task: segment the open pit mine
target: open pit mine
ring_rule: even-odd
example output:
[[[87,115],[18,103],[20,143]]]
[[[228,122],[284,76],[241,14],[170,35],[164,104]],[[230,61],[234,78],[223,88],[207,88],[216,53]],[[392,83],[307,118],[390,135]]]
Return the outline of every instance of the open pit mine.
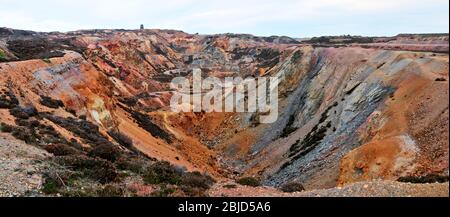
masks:
[[[449,38],[448,34],[403,34],[392,37],[323,37],[303,40],[286,37],[260,37],[238,34],[201,35],[172,30],[91,30],[62,33],[56,32],[46,33],[0,28],[0,196],[50,196],[81,197],[118,196],[122,197],[179,196],[245,197],[250,196],[362,196],[449,196]],[[201,69],[201,77],[238,77],[247,78],[276,77],[278,81],[278,117],[274,123],[261,123],[262,112],[173,112],[170,108],[171,99],[177,89],[170,83],[177,77],[192,78],[196,69]]]

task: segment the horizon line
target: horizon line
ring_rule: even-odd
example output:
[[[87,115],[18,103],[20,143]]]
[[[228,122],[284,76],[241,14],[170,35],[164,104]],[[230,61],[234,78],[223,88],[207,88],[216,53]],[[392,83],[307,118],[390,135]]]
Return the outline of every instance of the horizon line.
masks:
[[[403,34],[408,35],[424,35],[441,34],[445,34],[449,35],[449,32],[400,32],[396,34],[392,35],[374,35],[352,34],[320,35],[310,36],[299,36],[279,35],[275,34],[267,35],[259,35],[251,33],[228,32],[216,33],[201,33],[199,32],[193,33],[178,29],[162,28],[145,28],[144,30],[149,31],[147,30],[153,31],[157,30],[158,31],[176,31],[181,32],[192,35],[201,35],[205,36],[212,35],[225,35],[229,34],[240,35],[248,35],[256,37],[287,37],[295,39],[309,38],[320,37],[330,37],[349,36],[372,37],[395,37]],[[27,29],[19,29],[12,27],[0,26],[0,28],[7,29],[23,31],[28,31],[38,33],[60,33],[65,34],[74,32],[89,31],[103,31],[107,30],[120,31],[141,31],[143,30],[138,28],[134,29],[122,28],[99,28],[81,29],[66,31],[43,31]]]

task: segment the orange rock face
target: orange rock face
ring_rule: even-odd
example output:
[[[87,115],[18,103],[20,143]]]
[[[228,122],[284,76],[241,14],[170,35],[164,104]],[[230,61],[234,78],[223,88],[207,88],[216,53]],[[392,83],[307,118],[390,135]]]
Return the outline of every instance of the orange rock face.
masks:
[[[436,174],[445,173],[448,168],[448,148],[449,144],[448,133],[448,83],[437,81],[440,76],[448,77],[444,74],[436,73],[429,71],[423,71],[419,74],[405,73],[403,81],[398,78],[394,78],[398,84],[398,88],[385,103],[385,107],[380,112],[369,119],[367,124],[362,129],[362,140],[368,143],[351,152],[342,160],[340,184],[345,184],[353,182],[380,178],[397,180],[400,176],[413,175]],[[443,73],[447,66],[442,66]]]

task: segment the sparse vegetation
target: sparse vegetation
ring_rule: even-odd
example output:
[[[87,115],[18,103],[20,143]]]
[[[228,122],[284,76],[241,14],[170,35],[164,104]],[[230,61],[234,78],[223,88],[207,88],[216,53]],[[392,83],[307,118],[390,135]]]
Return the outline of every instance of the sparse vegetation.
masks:
[[[287,183],[281,187],[281,189],[283,192],[290,193],[297,192],[301,192],[305,190],[304,186],[300,183],[296,182],[289,182],[291,183]]]
[[[61,156],[76,155],[80,154],[80,151],[68,145],[64,144],[52,144],[50,145],[46,145],[44,149],[50,153],[51,153],[56,156]]]
[[[34,189],[42,186],[43,192],[52,196],[103,197],[144,196],[207,196],[207,192],[219,196],[248,195],[257,196],[263,194],[289,196],[280,192],[300,192],[305,190],[303,180],[319,188],[338,183],[343,185],[363,177],[354,177],[364,170],[353,162],[365,157],[376,166],[381,156],[385,158],[381,163],[395,161],[392,150],[378,150],[377,143],[392,141],[370,141],[386,137],[386,126],[392,126],[393,120],[404,126],[398,133],[407,144],[417,142],[421,157],[405,154],[403,168],[414,175],[440,170],[441,175],[413,176],[402,177],[397,181],[416,183],[448,182],[447,170],[448,138],[441,135],[448,123],[446,110],[435,111],[432,106],[423,106],[429,101],[445,109],[447,103],[441,96],[442,87],[447,84],[448,56],[433,51],[416,53],[408,50],[421,49],[448,49],[443,42],[448,41],[448,34],[441,39],[416,42],[416,38],[400,39],[386,45],[374,38],[376,44],[348,44],[353,43],[370,43],[374,39],[357,36],[334,36],[315,38],[305,43],[284,37],[256,37],[248,35],[190,35],[179,31],[156,30],[137,33],[133,30],[102,30],[25,34],[12,29],[0,29],[1,41],[0,60],[7,59],[0,67],[5,76],[1,79],[0,106],[1,120],[0,131],[9,134],[0,139],[6,172],[6,187],[19,185],[32,196],[41,194]],[[216,76],[223,80],[230,75],[246,78],[280,76],[279,121],[273,125],[261,124],[259,118],[270,112],[209,114],[201,112],[173,114],[168,107],[171,96],[180,88],[169,84],[172,78],[183,75],[191,81],[194,68],[201,68],[203,78]],[[416,82],[423,79],[405,80],[408,76],[393,76],[395,71],[405,71],[433,83],[437,88],[418,88],[420,84],[405,85],[404,91],[392,92],[407,81]],[[352,186],[328,191],[361,194],[377,193],[379,180],[375,180],[361,191],[354,191]],[[205,169],[222,181],[209,192],[215,181],[207,172],[191,172],[193,168]],[[374,175],[390,177],[406,172],[387,169]],[[161,162],[145,155],[149,154],[171,162]],[[396,108],[402,104],[414,106],[408,110]],[[420,121],[424,119],[431,123],[421,129]],[[293,196],[321,194],[321,190]],[[257,187],[267,183],[280,188]],[[41,173],[45,173],[43,185],[39,181]],[[416,63],[413,67],[407,66],[410,59]],[[406,132],[409,125],[417,127]],[[314,47],[343,47],[342,49]],[[86,52],[78,52],[77,46]],[[296,179],[301,182],[285,182]],[[408,184],[393,182],[407,187]],[[239,92],[235,87],[231,92]]]
[[[157,191],[153,192],[151,196],[156,197],[169,197],[177,191],[176,186],[166,185],[161,185]]]
[[[136,105],[138,101],[135,97],[130,97],[132,98],[119,98],[119,101],[124,104],[131,107],[136,106]]]
[[[295,161],[299,159],[307,154],[313,150],[320,144],[327,134],[327,131],[333,127],[331,122],[326,122],[329,117],[329,113],[333,108],[338,106],[340,104],[337,102],[335,102],[322,113],[318,124],[315,125],[312,129],[305,137],[303,140],[299,140],[294,143],[289,150],[288,157],[292,159],[285,163],[280,167],[280,170],[284,169],[290,165]]]
[[[23,111],[21,107],[18,106],[14,108],[9,110],[10,114],[15,117],[19,119],[28,119],[29,117],[29,115],[25,112]]]
[[[60,100],[56,100],[46,96],[40,96],[41,98],[40,103],[45,106],[49,108],[57,109],[61,107],[64,107],[64,103]]]
[[[31,117],[37,116],[38,114],[37,109],[32,106],[30,106],[24,107],[17,106],[9,110],[11,115],[19,119],[27,119]]]
[[[0,125],[0,131],[6,133],[11,133],[13,131],[13,127],[9,125],[2,122]]]
[[[170,196],[178,188],[188,196],[206,196],[205,194],[206,190],[210,188],[215,182],[213,178],[208,175],[197,172],[186,172],[183,170],[178,169],[167,162],[158,162],[149,167],[145,175],[143,176],[145,183],[155,185],[159,185],[161,189],[155,193],[155,196]]]
[[[118,174],[115,167],[111,162],[98,158],[94,158],[83,155],[73,155],[69,156],[56,157],[55,160],[59,165],[65,166],[73,170],[82,172],[83,176],[98,181],[103,184],[112,182],[118,179]]]
[[[71,118],[66,118],[55,116],[51,114],[47,113],[43,113],[42,116],[56,124],[62,127],[78,136],[84,140],[87,144],[98,145],[106,144],[113,146],[115,145],[111,142],[104,136],[99,132],[99,127],[96,125],[86,120]]]
[[[83,174],[71,172],[50,172],[44,175],[44,182],[42,190],[43,194],[54,195],[58,194],[65,197],[122,197],[126,196],[126,190],[120,185],[115,183],[105,184],[104,185],[96,183],[95,181],[91,181],[83,179]]]
[[[172,143],[172,136],[157,125],[153,123],[153,122],[149,116],[140,112],[124,107],[121,107],[131,114],[134,119],[136,120],[140,127],[141,127],[155,137],[162,139],[168,143]]]
[[[237,181],[238,184],[246,186],[257,187],[261,185],[260,181],[257,179],[253,177],[245,177],[243,178],[242,178],[238,180]]]
[[[344,35],[340,36],[327,36],[315,37],[306,42],[306,43],[319,44],[343,44],[362,43],[360,44],[369,43],[373,43],[375,39],[376,38],[370,37],[355,36],[347,35]]]
[[[123,197],[124,195],[124,191],[122,188],[115,185],[112,185],[111,184],[104,186],[104,187],[97,190],[97,196],[102,197]]]
[[[199,172],[192,172],[190,173],[184,173],[182,177],[182,180],[181,185],[185,187],[190,187],[194,188],[207,189],[214,184],[215,181],[209,176],[204,174],[202,174]]]
[[[144,181],[148,184],[168,184],[177,185],[181,183],[182,179],[182,174],[173,167],[170,163],[166,162],[158,162],[150,166],[150,167],[144,176]]]
[[[237,188],[237,185],[233,184],[227,184],[222,187],[229,189],[233,189]]]
[[[150,164],[151,160],[136,156],[126,156],[122,155],[121,157],[117,159],[115,163],[118,169],[130,171],[140,175],[144,175],[147,170],[150,166]]]
[[[19,102],[16,97],[12,92],[13,91],[6,91],[0,95],[0,109],[11,109],[15,107],[19,104]]]
[[[409,176],[401,177],[397,180],[400,182],[413,183],[417,184],[420,183],[444,183],[449,181],[449,176],[447,175],[429,174],[428,175],[420,176]]]
[[[97,157],[113,162],[121,155],[121,151],[116,147],[113,144],[107,143],[103,144],[101,144],[96,146],[89,152],[89,156],[93,157]]]
[[[62,186],[57,181],[48,177],[47,177],[44,182],[43,187],[42,189],[43,193],[48,194],[57,194],[59,192],[59,188]]]
[[[282,134],[280,136],[281,138],[285,138],[287,137],[298,129],[297,127],[293,126],[295,121],[295,116],[293,113],[289,118],[289,120],[286,126],[283,130]]]
[[[271,68],[278,64],[280,60],[279,59],[281,54],[280,51],[279,51],[275,49],[264,49],[257,55],[256,56],[257,60],[260,62],[258,66],[258,67],[263,68]]]
[[[20,40],[12,40],[7,42],[8,49],[16,56],[21,60],[36,59],[43,59],[56,57],[60,57],[64,56],[65,52],[59,51],[62,50],[61,45],[56,42],[42,38],[32,38],[34,39]]]
[[[9,110],[16,118],[15,122],[17,126],[10,125],[3,123],[0,126],[2,132],[11,133],[14,137],[27,143],[41,147],[56,157],[52,157],[54,164],[65,168],[61,174],[53,173],[46,176],[42,191],[47,194],[54,194],[58,193],[65,196],[117,196],[122,195],[120,189],[114,189],[110,186],[101,187],[104,184],[114,182],[119,180],[119,173],[114,163],[118,158],[122,159],[121,166],[124,166],[124,170],[131,170],[142,173],[145,169],[147,164],[142,160],[135,163],[141,163],[140,167],[131,168],[130,164],[138,156],[132,153],[126,153],[117,147],[100,134],[97,126],[85,120],[68,119],[55,116],[48,113],[38,113],[34,107],[21,108],[17,106]],[[53,121],[69,130],[73,130],[75,135],[79,135],[93,148],[85,148],[74,139],[67,141],[51,126],[40,123],[43,118]],[[82,183],[88,181],[94,183],[99,183],[100,187],[93,187],[92,189],[76,190],[79,187],[73,185],[75,179]],[[129,162],[125,167],[123,162]]]
[[[13,93],[13,92],[9,90],[10,91],[3,92],[0,96],[0,109],[11,109],[18,105],[19,103],[19,102],[16,97]]]
[[[133,141],[131,138],[117,130],[112,130],[108,132],[109,135],[121,145],[126,148],[131,149],[133,149]]]
[[[50,62],[52,61],[48,58],[44,58],[43,60],[42,58],[42,61],[48,64],[52,63]]]
[[[34,131],[31,130],[23,127],[17,127],[11,126],[13,130],[12,130],[11,134],[17,139],[24,141],[28,144],[35,144],[39,141],[37,136]]]
[[[6,56],[4,52],[1,50],[0,51],[0,62],[3,61],[7,60],[6,59]]]
[[[72,145],[68,141],[63,138],[53,127],[46,125],[42,124],[35,118],[30,118],[30,115],[35,117],[35,111],[31,109],[28,111],[18,107],[10,110],[11,114],[16,117],[15,122],[17,126],[13,126],[5,124],[3,124],[4,128],[10,133],[17,139],[24,141],[28,144],[44,146],[48,144],[67,144]]]
[[[303,55],[304,54],[300,51],[296,51],[292,56],[291,60],[293,61],[291,62],[297,62],[302,59]]]

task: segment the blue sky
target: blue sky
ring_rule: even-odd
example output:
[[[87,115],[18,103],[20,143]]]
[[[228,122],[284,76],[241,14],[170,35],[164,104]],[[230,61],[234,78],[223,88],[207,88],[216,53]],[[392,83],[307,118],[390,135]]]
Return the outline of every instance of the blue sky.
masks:
[[[414,33],[449,32],[449,0],[226,0],[126,0],[41,0],[37,1],[21,0],[0,0],[0,27],[6,27],[39,31],[66,31],[97,28],[108,29],[114,28],[135,29],[142,23],[147,28],[178,29],[191,33],[211,34],[218,33],[248,33],[261,36],[280,35],[285,35],[293,37],[307,37],[325,35],[339,35],[343,34],[388,36],[400,33]]]

